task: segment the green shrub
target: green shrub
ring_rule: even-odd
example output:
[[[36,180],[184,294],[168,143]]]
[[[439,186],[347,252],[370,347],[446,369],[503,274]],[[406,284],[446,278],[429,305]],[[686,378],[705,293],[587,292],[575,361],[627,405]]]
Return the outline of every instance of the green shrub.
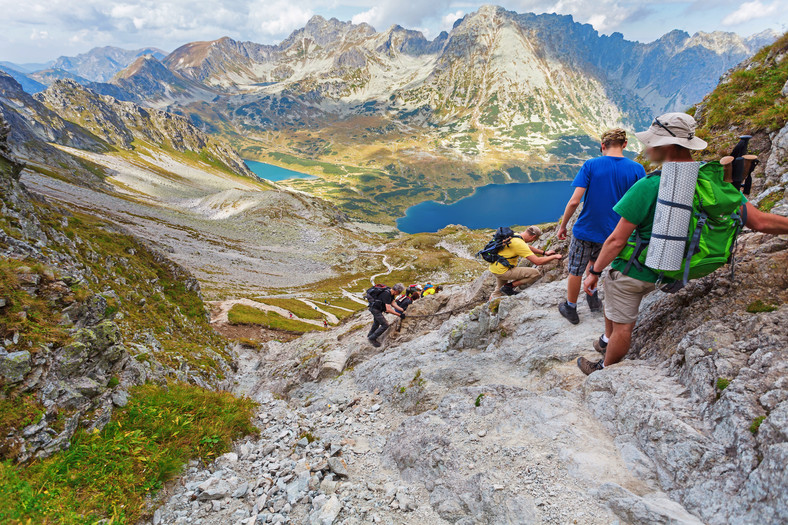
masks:
[[[716,384],[716,388],[720,390],[720,391],[724,390],[729,386],[730,382],[730,380],[726,378],[717,378]]]
[[[482,399],[483,399],[484,395],[484,393],[481,393],[476,397],[475,402],[475,407],[480,407]]]

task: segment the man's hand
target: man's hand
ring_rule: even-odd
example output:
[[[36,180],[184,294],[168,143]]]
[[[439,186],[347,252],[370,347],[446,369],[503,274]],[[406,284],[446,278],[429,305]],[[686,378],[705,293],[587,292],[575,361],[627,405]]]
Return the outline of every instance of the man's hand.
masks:
[[[590,274],[585,278],[584,283],[584,291],[589,295],[593,295],[593,292],[597,289],[598,285],[599,276]]]
[[[557,235],[559,240],[565,240],[567,236],[567,230],[566,226],[560,226],[559,230]]]
[[[402,320],[403,319],[407,316],[406,315],[404,311],[400,313],[399,316]]]
[[[544,255],[547,256],[556,255],[554,254],[558,253],[553,250],[549,250],[544,252]]]
[[[553,253],[551,256],[551,258],[555,260],[559,260],[562,259],[562,255],[561,254]]]

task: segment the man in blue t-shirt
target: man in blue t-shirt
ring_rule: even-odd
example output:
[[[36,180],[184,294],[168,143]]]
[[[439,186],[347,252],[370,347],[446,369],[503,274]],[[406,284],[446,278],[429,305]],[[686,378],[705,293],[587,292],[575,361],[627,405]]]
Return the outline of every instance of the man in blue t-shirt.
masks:
[[[559,305],[559,312],[573,324],[578,324],[577,303],[584,272],[596,260],[605,241],[615,228],[620,218],[612,208],[633,184],[646,175],[643,166],[625,157],[623,151],[627,144],[627,135],[623,129],[616,128],[607,131],[602,135],[601,142],[602,156],[588,160],[583,165],[572,183],[575,189],[566,207],[558,234],[559,239],[565,239],[567,235],[567,225],[582,200],[583,208],[572,230],[572,240],[567,258],[569,275],[568,282],[567,299]],[[601,302],[598,297],[598,293],[595,289],[593,294],[585,297],[592,312],[601,310]]]

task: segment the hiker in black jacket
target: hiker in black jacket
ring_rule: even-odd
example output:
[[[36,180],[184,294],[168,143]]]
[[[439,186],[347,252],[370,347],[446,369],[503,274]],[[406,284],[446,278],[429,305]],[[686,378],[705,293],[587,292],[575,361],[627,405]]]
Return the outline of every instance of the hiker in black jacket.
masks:
[[[377,285],[369,289],[366,294],[369,302],[369,310],[373,316],[373,323],[368,336],[369,343],[376,347],[380,347],[381,343],[377,339],[389,328],[389,324],[385,317],[384,312],[396,315],[400,317],[405,317],[404,310],[395,304],[395,298],[406,289],[403,284],[398,283],[391,288],[381,285]]]

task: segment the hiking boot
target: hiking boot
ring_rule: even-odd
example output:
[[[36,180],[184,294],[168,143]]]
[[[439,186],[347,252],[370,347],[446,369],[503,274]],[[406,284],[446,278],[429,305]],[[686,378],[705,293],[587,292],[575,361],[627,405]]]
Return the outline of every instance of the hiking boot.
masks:
[[[599,297],[598,290],[591,295],[586,294],[587,303],[591,312],[598,312],[602,310],[602,302]]]
[[[595,362],[582,357],[577,358],[577,364],[580,369],[585,375],[589,375],[594,372],[603,369],[603,363],[604,359],[601,359]]]
[[[374,347],[377,348],[381,347],[381,343],[375,338],[368,338],[369,343]]]
[[[563,317],[565,317],[570,323],[575,324],[579,324],[580,320],[577,311],[576,307],[572,307],[565,301],[559,305],[559,311]]]
[[[606,349],[608,345],[608,343],[604,342],[601,336],[598,340],[594,342],[593,346],[596,351],[604,356],[606,353]]]
[[[515,290],[513,286],[511,284],[507,284],[503,286],[502,285],[501,291],[504,295],[511,296],[513,296],[519,294],[520,292]]]

